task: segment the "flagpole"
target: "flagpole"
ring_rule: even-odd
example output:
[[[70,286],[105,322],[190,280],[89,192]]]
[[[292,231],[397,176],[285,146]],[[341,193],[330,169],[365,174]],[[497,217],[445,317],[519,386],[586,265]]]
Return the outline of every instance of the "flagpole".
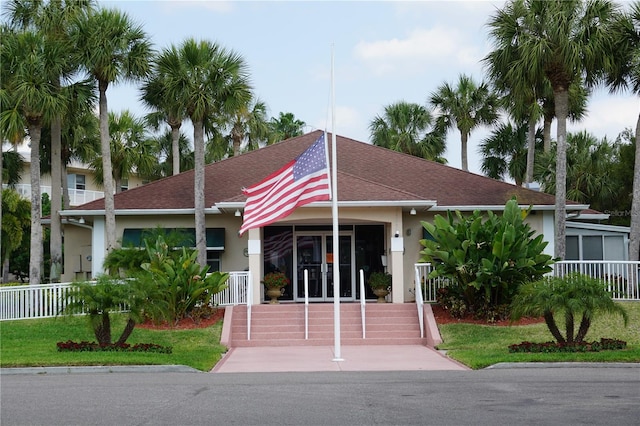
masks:
[[[334,46],[332,43],[331,58],[331,98],[332,122],[331,127],[332,141],[331,145],[332,151],[332,165],[331,169],[332,173],[332,203],[333,243],[333,285],[334,307],[334,357],[333,361],[344,361],[341,357],[340,313],[340,285],[339,238],[338,212],[337,201],[338,196],[337,187],[337,155],[335,125],[335,100],[334,77]]]

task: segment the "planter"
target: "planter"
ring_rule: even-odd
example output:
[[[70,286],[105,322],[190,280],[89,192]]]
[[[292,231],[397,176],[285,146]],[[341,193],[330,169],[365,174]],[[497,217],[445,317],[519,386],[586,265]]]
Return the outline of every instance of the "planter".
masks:
[[[377,302],[378,303],[386,303],[385,297],[389,294],[389,291],[385,288],[374,288],[376,289],[372,289],[374,294],[378,297]]]
[[[278,299],[282,294],[282,288],[268,288],[266,292],[267,296],[269,296],[271,299],[269,303],[272,304],[277,304],[279,303]]]

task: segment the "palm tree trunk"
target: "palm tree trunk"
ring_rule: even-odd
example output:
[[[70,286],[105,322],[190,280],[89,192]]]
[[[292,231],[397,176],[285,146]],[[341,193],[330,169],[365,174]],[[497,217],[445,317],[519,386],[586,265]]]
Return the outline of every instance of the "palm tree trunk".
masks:
[[[461,130],[461,156],[462,170],[467,171],[468,171],[468,157],[467,153],[468,137],[469,137],[468,133],[462,132]]]
[[[551,150],[551,130],[552,118],[554,117],[547,117],[546,114],[544,118],[543,133],[543,140],[544,152],[547,153]]]
[[[61,177],[62,191],[63,209],[66,210],[70,208],[69,192],[68,181],[68,176],[67,167],[64,161],[62,164],[62,173]]]
[[[120,345],[124,344],[134,330],[136,323],[133,319],[129,318],[125,327],[120,337],[116,343],[116,345]]]
[[[180,173],[180,153],[179,146],[180,128],[180,124],[176,125],[178,126],[171,125],[172,149],[172,170],[174,176]]]
[[[94,330],[94,333],[99,345],[107,345],[111,344],[111,335],[110,320],[109,313],[105,311],[100,316],[101,321],[99,322],[97,326]]]
[[[41,218],[41,198],[40,175],[40,152],[41,124],[29,122],[29,133],[31,141],[30,175],[31,191],[31,227],[29,277],[29,284],[40,284],[41,280],[41,265],[43,261],[42,233]]]
[[[198,252],[197,258],[198,264],[202,267],[206,265],[206,229],[204,207],[205,209],[205,182],[204,159],[204,130],[202,121],[197,121],[193,123],[194,127],[194,154],[195,158],[194,189],[195,222],[196,240],[196,248]]]
[[[54,119],[51,125],[51,223],[50,246],[51,264],[49,277],[51,282],[59,282],[62,269],[62,234],[60,212],[62,206],[61,189],[61,119],[58,115]]]
[[[583,315],[581,321],[578,332],[575,338],[576,343],[577,342],[583,342],[589,329],[591,324],[590,320],[587,316]]]
[[[565,321],[566,337],[566,341],[570,343],[574,341],[574,316],[572,312],[567,311],[565,314]]]
[[[0,141],[0,224],[2,224],[2,202],[3,182],[4,184],[3,177],[3,160],[2,141]],[[0,239],[0,283],[4,283],[4,270],[3,266],[5,261],[1,255],[2,251],[1,238]]]
[[[556,182],[555,205],[556,224],[555,235],[555,256],[564,261],[566,249],[566,169],[567,165],[566,160],[566,126],[568,111],[568,91],[566,90],[554,90],[555,105],[557,121],[557,144],[556,167]]]
[[[545,322],[549,330],[558,343],[564,343],[565,340],[558,328],[555,322],[553,315],[550,311],[545,311],[544,316]]]
[[[629,243],[629,260],[636,261],[640,260],[640,115],[639,115],[636,127],[635,142],[635,160],[633,186],[633,190],[631,212],[630,238]]]
[[[528,148],[527,155],[526,175],[525,180],[525,185],[533,182],[534,165],[535,151],[535,131],[536,121],[531,117],[528,122],[527,143]]]
[[[109,83],[101,80],[99,83],[99,96],[100,134],[101,150],[103,169],[103,182],[105,206],[105,229],[106,253],[109,253],[116,245],[115,205],[114,202],[114,191],[112,167],[109,130],[108,125],[108,115],[106,91]]]

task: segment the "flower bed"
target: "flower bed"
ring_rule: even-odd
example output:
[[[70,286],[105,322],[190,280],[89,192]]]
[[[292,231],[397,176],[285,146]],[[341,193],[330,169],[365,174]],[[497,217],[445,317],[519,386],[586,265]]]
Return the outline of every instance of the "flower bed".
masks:
[[[121,344],[99,345],[98,343],[85,341],[79,342],[75,342],[70,340],[65,342],[58,342],[57,347],[59,352],[95,352],[100,351],[123,352],[150,352],[172,354],[172,348],[150,343],[139,343],[134,345],[126,344],[128,343]]]
[[[602,338],[599,342],[595,341],[591,342],[575,342],[567,343],[547,342],[543,343],[523,342],[519,344],[509,345],[509,353],[548,353],[571,352],[598,352],[602,350],[616,350],[625,349],[628,344],[624,341],[613,339]]]

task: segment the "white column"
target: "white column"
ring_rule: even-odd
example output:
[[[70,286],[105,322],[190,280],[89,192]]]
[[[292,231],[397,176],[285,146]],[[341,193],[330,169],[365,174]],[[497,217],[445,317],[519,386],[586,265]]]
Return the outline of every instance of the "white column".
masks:
[[[105,248],[106,245],[105,240],[105,219],[101,216],[95,216],[94,218],[92,232],[92,264],[91,277],[95,278],[99,275],[104,273],[104,269],[103,266],[106,255]]]
[[[263,279],[263,260],[261,250],[261,228],[248,229],[248,242],[249,270],[251,271],[253,295],[253,300],[249,302],[254,305],[261,303],[264,297],[263,292],[263,287],[260,281]]]
[[[392,295],[392,303],[404,303],[404,238],[401,236],[395,237],[395,234],[391,239],[391,258],[392,288],[391,297]]]

